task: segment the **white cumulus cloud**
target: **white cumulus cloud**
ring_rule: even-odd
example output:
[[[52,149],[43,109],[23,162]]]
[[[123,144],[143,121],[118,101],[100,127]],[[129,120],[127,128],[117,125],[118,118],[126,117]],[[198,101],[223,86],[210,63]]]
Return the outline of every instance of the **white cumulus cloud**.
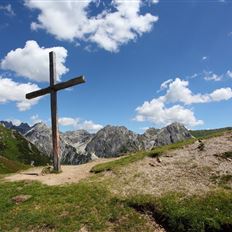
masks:
[[[20,111],[24,111],[30,109],[33,105],[37,104],[40,98],[35,99],[31,100],[27,100],[25,97],[26,93],[28,93],[39,89],[39,88],[36,84],[28,83],[21,83],[15,82],[11,79],[7,78],[4,78],[0,76],[0,103],[15,102],[17,106]]]
[[[188,81],[182,80],[180,78],[176,78],[173,82],[169,83],[169,84],[166,95],[159,98],[163,100],[161,101],[174,103],[178,102],[186,104],[184,105],[189,105],[199,103],[205,103],[212,102],[216,101],[229,100],[232,96],[231,97],[232,92],[231,88],[222,88],[214,90],[212,93],[201,94],[201,93],[194,94],[188,87],[189,83]]]
[[[60,119],[59,117],[59,125],[64,126],[72,126],[74,129],[79,130],[81,129],[86,130],[90,132],[96,132],[101,129],[103,128],[103,126],[99,124],[97,124],[90,120],[81,120],[78,118],[65,117],[61,117]]]
[[[91,132],[97,132],[99,130],[103,128],[103,126],[99,124],[95,124],[93,121],[89,120],[86,120],[79,125],[79,129],[83,129]]]
[[[228,100],[232,98],[232,92],[231,88],[227,87],[229,88],[221,88],[214,91],[210,94],[211,101],[217,101]]]
[[[112,0],[110,5],[105,2],[104,9],[95,16],[91,10],[91,6],[95,3],[97,8],[99,6],[95,0],[83,1],[75,1],[71,0],[61,1],[43,1],[25,0],[25,4],[28,8],[39,10],[39,14],[36,22],[32,22],[31,25],[32,30],[44,29],[49,33],[53,35],[58,39],[78,42],[79,41],[91,42],[108,51],[117,52],[120,46],[134,40],[139,36],[146,32],[149,32],[152,28],[153,24],[158,21],[158,17],[153,15],[150,13],[142,13],[141,10],[143,4],[142,0],[133,1],[123,0]],[[154,3],[159,2],[155,0]]]
[[[24,48],[18,48],[9,52],[1,62],[1,68],[5,70],[9,70],[15,72],[18,76],[22,76],[34,81],[41,82],[43,81],[48,82],[49,80],[49,57],[48,55],[50,51],[54,51],[56,54],[56,66],[57,70],[58,80],[60,79],[61,75],[65,74],[69,70],[64,64],[66,60],[67,54],[67,50],[62,47],[57,47],[45,48],[38,45],[36,41],[31,40],[27,41]]]
[[[188,88],[189,82],[184,80],[179,79],[181,78],[176,78],[174,81],[170,82],[168,87],[166,95],[162,97],[163,101],[168,102],[173,102],[171,103],[179,102],[183,103],[187,105],[195,103],[201,103],[208,102],[209,100],[209,96],[207,95],[197,94],[193,94],[191,90]]]
[[[158,99],[153,99],[153,100],[149,102],[145,102],[142,106],[137,107],[136,111],[137,113],[135,120],[142,122],[144,121],[148,121],[153,123],[157,125],[167,125],[173,122],[180,122],[189,127],[192,127],[203,124],[203,120],[197,120],[194,114],[191,110],[187,109],[182,106],[178,105],[175,105],[171,107],[166,107],[164,103]]]
[[[203,103],[215,102],[232,99],[232,89],[228,87],[229,88],[223,88],[217,89],[210,93],[203,94],[199,93],[195,94],[189,89],[189,82],[185,80],[181,80],[179,77],[174,80],[169,80],[161,84],[161,88],[166,90],[166,94],[157,98],[155,98],[150,101],[146,101],[140,106],[136,108],[136,113],[135,120],[141,122],[147,121],[153,123],[157,125],[165,125],[169,124],[173,122],[179,122],[189,127],[193,127],[205,123],[201,120],[198,120],[195,116],[193,110],[186,107],[188,105]],[[179,104],[185,104],[183,106]]]
[[[59,118],[59,124],[63,126],[75,126],[79,123],[79,119],[77,118],[63,117],[61,118]]]

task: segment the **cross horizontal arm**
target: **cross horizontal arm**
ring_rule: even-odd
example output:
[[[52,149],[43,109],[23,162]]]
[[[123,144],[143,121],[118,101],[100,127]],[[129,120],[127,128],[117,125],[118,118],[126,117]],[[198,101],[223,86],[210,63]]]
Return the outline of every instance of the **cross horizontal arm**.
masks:
[[[84,76],[79,76],[81,77],[74,78],[65,82],[59,83],[53,86],[54,87],[49,87],[42,89],[26,94],[26,98],[28,99],[32,99],[40,96],[45,95],[52,92],[52,91],[56,91],[67,88],[72,87],[72,86],[80,84],[85,83],[85,79]]]
[[[45,95],[51,92],[51,87],[47,87],[47,88],[39,90],[26,94],[26,98],[28,99],[32,99],[40,96]]]
[[[72,87],[72,86],[80,84],[85,83],[85,77],[83,76],[79,76],[81,77],[74,78],[65,82],[59,83],[57,84],[53,87],[55,91],[56,91],[67,88]]]

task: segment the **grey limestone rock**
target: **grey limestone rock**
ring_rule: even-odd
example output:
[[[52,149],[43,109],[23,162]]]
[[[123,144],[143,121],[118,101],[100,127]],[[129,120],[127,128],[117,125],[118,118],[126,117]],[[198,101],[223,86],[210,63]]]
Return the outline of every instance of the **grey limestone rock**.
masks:
[[[137,138],[137,134],[136,134],[129,130],[125,127],[121,126],[107,126],[102,129],[96,133],[96,134],[86,147],[86,151],[99,157],[114,157],[130,152],[136,151],[140,149],[140,144]]]
[[[157,134],[156,142],[156,146],[159,146],[166,145],[174,143],[188,139],[193,137],[190,133],[184,126],[183,124],[179,123],[173,123],[169,125],[159,130],[159,131]]]
[[[78,130],[76,131],[69,131],[62,134],[62,137],[65,141],[67,143],[74,147],[75,147],[78,152],[79,153],[83,154],[85,153],[85,149],[87,145],[92,139],[94,136],[94,134],[92,134],[85,130]]]
[[[36,123],[31,129],[31,130],[26,133],[25,136],[29,141],[36,145],[38,149],[46,154],[51,157],[52,157],[52,133],[50,128],[48,128],[46,124],[42,123]],[[88,162],[91,158],[91,156],[85,153],[79,152],[78,152],[76,148],[66,141],[66,140],[62,133],[60,135],[60,141],[61,159],[61,163],[66,164],[79,164]]]
[[[149,150],[153,148],[153,147],[166,145],[174,143],[185,140],[191,138],[192,138],[192,136],[189,131],[185,128],[183,124],[179,123],[173,123],[161,129],[157,129],[153,128],[148,129],[143,135],[139,135],[139,140],[141,144],[142,149]]]
[[[140,135],[138,135],[138,138],[140,142],[141,149],[145,150],[149,150],[153,148],[155,146],[156,146],[157,135],[159,131],[159,129],[152,128],[148,128],[150,129],[146,130],[144,134]]]

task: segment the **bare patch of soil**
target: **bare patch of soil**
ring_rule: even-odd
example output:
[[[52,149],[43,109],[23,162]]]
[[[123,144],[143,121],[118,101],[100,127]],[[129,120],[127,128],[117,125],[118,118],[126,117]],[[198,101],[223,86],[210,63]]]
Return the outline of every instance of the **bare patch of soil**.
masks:
[[[110,159],[98,159],[94,161],[85,164],[79,165],[64,165],[60,168],[62,168],[62,172],[58,174],[46,174],[42,175],[42,173],[43,167],[39,167],[31,168],[25,171],[5,177],[4,179],[8,181],[20,181],[24,180],[39,181],[43,183],[43,184],[52,185],[60,185],[70,183],[77,183],[83,179],[87,178],[95,174],[91,174],[90,171],[94,165],[107,162],[114,160],[119,158],[112,158]]]

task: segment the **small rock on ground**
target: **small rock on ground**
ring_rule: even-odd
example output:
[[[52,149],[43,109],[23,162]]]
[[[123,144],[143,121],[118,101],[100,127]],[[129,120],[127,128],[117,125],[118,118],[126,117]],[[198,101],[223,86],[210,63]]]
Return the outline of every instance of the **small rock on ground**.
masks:
[[[22,203],[30,199],[31,198],[33,197],[30,195],[19,195],[14,197],[13,196],[12,201],[15,202],[17,204]]]

